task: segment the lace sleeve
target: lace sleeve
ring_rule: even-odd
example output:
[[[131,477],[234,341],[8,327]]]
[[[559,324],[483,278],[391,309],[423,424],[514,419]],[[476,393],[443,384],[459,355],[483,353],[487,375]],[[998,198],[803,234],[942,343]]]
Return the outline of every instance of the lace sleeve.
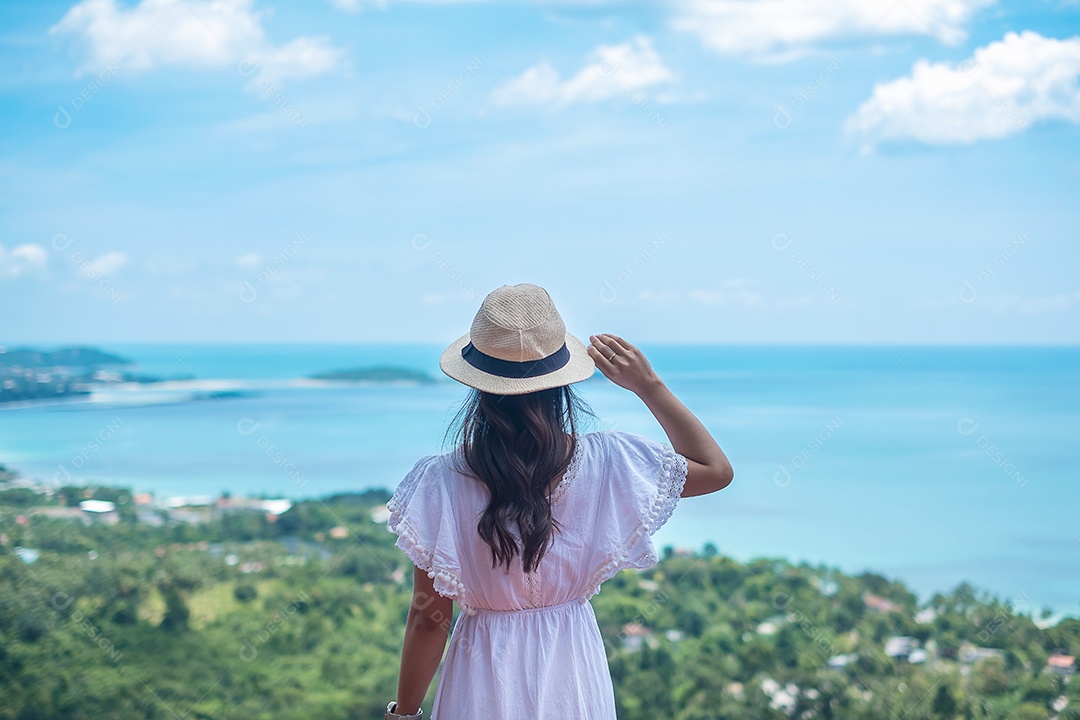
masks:
[[[688,467],[686,458],[675,451],[671,445],[623,431],[612,431],[607,434],[607,460],[605,468],[609,497],[601,513],[597,541],[603,553],[602,562],[594,571],[592,595],[598,592],[601,584],[622,569],[651,567],[659,561],[651,538],[670,518],[684,488]]]
[[[434,588],[439,594],[465,605],[465,589],[461,579],[461,567],[456,545],[456,536],[452,508],[446,489],[439,455],[431,455],[420,459],[399,484],[387,505],[389,513],[388,528],[398,536],[396,544],[416,566],[433,579]]]

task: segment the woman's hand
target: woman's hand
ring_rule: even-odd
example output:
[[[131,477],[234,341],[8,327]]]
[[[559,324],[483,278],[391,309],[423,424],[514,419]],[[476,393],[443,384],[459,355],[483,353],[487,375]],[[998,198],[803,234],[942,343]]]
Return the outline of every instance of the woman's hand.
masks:
[[[588,350],[596,365],[606,377],[614,383],[639,395],[662,383],[642,352],[635,346],[618,336],[603,333],[598,335],[591,335]]]
[[[733,470],[726,456],[710,433],[700,421],[666,386],[652,369],[644,354],[629,342],[610,334],[591,335],[588,352],[601,372],[614,383],[635,393],[646,405],[663,428],[674,450],[685,457],[687,462],[687,474],[681,497],[688,497],[716,492],[730,484],[733,478]]]

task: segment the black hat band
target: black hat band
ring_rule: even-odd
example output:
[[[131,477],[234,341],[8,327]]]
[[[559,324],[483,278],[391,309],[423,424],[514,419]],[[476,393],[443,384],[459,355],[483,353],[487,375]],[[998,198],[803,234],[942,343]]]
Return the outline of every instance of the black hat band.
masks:
[[[498,358],[484,353],[475,347],[471,341],[461,350],[462,358],[472,366],[484,372],[501,377],[514,378],[529,378],[548,374],[565,366],[570,361],[570,352],[565,342],[558,350],[551,354],[537,360],[527,361],[511,361]]]

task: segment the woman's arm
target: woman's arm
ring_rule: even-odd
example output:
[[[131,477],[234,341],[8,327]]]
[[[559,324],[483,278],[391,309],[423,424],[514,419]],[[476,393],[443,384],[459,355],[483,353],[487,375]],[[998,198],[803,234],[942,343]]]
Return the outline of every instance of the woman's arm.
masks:
[[[444,651],[452,619],[453,601],[435,592],[432,579],[425,572],[414,566],[413,596],[408,615],[404,637],[400,665],[396,712],[400,714],[412,714],[418,711],[437,670]]]
[[[718,491],[729,485],[733,478],[733,470],[727,457],[709,432],[700,421],[667,387],[655,372],[642,352],[626,340],[610,334],[590,335],[589,352],[600,371],[616,384],[633,392],[641,398],[663,428],[674,450],[687,458],[688,470],[682,497],[689,497]]]

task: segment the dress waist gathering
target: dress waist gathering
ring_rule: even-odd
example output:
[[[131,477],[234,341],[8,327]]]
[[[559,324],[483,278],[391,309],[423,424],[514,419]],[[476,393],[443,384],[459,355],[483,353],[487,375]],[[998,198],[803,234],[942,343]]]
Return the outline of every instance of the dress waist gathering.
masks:
[[[466,614],[471,615],[491,615],[499,617],[504,616],[523,616],[541,613],[553,612],[578,606],[588,604],[588,598],[575,598],[568,601],[544,606],[516,609],[501,609],[477,607],[471,606],[466,609]]]

